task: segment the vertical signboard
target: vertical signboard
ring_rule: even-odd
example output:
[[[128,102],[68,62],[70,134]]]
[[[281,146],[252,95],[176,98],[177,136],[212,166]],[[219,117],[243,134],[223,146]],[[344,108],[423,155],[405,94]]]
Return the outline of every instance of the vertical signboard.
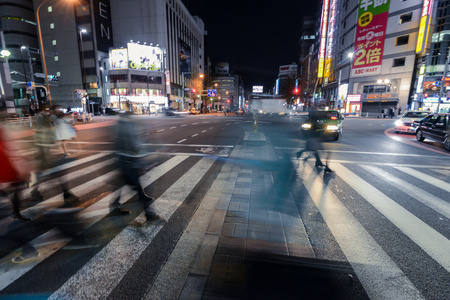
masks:
[[[416,47],[416,53],[419,54],[424,52],[427,44],[431,18],[433,4],[433,0],[424,0],[423,5],[422,14],[421,16],[419,29]]]
[[[93,0],[93,4],[94,16],[96,32],[97,50],[103,52],[108,53],[110,47],[113,47],[113,39],[111,17],[111,8],[109,0]]]
[[[191,69],[191,50],[189,46],[180,39],[179,42],[179,47],[180,67],[180,71],[185,73],[189,73]]]
[[[329,77],[331,74],[331,62],[333,58],[334,36],[335,27],[336,13],[336,6],[337,0],[331,0],[330,11],[329,23],[326,53],[325,68],[324,73],[324,77]]]
[[[328,12],[329,8],[329,0],[324,0],[323,3],[321,21],[320,42],[319,55],[318,74],[318,78],[322,78],[324,74],[324,68],[325,54],[327,35]]]
[[[387,21],[388,17],[390,0],[360,0],[358,15],[358,22],[356,31],[354,56],[351,77],[372,75],[381,73],[381,68],[385,39]]]

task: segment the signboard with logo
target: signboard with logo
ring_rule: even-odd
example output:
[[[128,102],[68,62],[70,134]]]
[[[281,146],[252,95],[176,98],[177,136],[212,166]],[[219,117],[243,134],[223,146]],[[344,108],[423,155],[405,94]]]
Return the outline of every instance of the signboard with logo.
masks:
[[[252,91],[254,93],[263,93],[263,86],[253,86]]]
[[[111,8],[109,0],[93,0],[93,5],[95,25],[96,30],[97,50],[107,53],[109,48],[113,46],[113,39],[111,17]]]
[[[429,30],[433,4],[433,0],[424,0],[420,22],[418,35],[416,47],[416,53],[422,53],[425,51],[428,39]]]
[[[331,62],[333,58],[334,36],[336,17],[336,6],[337,0],[331,0],[330,11],[327,41],[326,54],[325,64],[324,69],[324,77],[329,77],[331,74]]]
[[[358,22],[356,31],[354,56],[353,60],[351,77],[372,75],[380,73],[385,40],[386,28],[389,10],[390,0],[360,0],[358,15]]]
[[[191,48],[184,42],[180,39],[179,40],[179,49],[180,67],[180,71],[186,73],[190,72],[191,68]]]
[[[150,46],[132,43],[127,43],[128,51],[128,59],[129,69],[140,70],[161,71],[163,55],[161,48],[157,47]]]
[[[112,70],[115,70],[128,69],[128,52],[126,48],[122,48],[120,49],[112,49],[111,52],[110,56],[111,60],[111,66]]]

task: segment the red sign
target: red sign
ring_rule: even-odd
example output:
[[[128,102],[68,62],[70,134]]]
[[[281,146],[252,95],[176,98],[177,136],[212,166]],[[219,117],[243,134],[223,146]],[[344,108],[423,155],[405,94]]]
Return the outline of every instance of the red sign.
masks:
[[[360,0],[358,24],[356,32],[355,43],[355,55],[353,59],[352,70],[352,77],[379,74],[381,70],[382,58],[383,54],[386,30],[386,26],[388,18],[389,8],[389,0],[370,1]]]

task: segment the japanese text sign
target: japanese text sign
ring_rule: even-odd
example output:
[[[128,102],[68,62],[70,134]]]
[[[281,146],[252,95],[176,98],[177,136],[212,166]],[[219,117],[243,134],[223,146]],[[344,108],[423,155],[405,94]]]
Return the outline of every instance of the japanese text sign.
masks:
[[[379,74],[381,70],[382,59],[384,47],[387,21],[388,17],[390,0],[360,0],[358,15],[358,22],[356,31],[355,46],[352,68],[352,77]]]

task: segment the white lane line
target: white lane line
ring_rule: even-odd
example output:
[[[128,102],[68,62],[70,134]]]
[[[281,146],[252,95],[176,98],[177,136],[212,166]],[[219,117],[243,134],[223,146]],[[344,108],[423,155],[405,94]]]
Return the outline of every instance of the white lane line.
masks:
[[[227,148],[234,148],[234,145],[216,145],[198,144],[185,144],[181,145],[175,144],[163,144],[147,143],[142,144],[145,146],[155,146],[168,147],[173,146],[192,147],[208,147]]]
[[[180,126],[183,127],[187,126],[187,124],[183,124],[183,125]]]
[[[175,125],[174,127],[170,127],[169,129],[173,129],[177,128]]]
[[[211,127],[209,128],[210,130],[214,128],[215,127]]]
[[[354,154],[359,154],[370,155],[377,156],[375,155],[402,156],[413,157],[417,157],[424,158],[422,157],[433,158],[446,159],[450,159],[450,156],[427,155],[414,154],[404,153],[398,153],[376,152],[357,151],[337,150],[326,150],[325,152],[333,153]],[[280,150],[288,150],[297,151],[302,150],[302,148],[284,147],[274,147],[275,149]]]
[[[433,185],[441,189],[450,193],[450,183],[444,181],[436,178],[432,176],[417,171],[411,168],[401,167],[399,167],[395,168],[409,175],[417,178],[431,185]]]
[[[411,184],[384,171],[383,170],[373,166],[360,166],[378,177],[388,183],[399,188],[399,189],[418,201],[429,207],[439,213],[450,219],[450,203],[447,202],[420,188],[415,185]]]
[[[179,141],[176,143],[181,143],[187,140],[188,139],[183,139]]]
[[[209,123],[209,121],[205,121],[207,122],[202,122],[205,124]]]
[[[357,192],[363,197],[382,214],[437,262],[449,272],[450,272],[450,241],[441,234],[435,230],[374,187],[340,164],[335,164],[334,167],[340,178],[346,182]]]
[[[103,299],[107,297],[137,260],[163,226],[164,225],[152,225],[138,228],[131,226],[127,227],[110,242],[61,287],[56,292],[51,295],[49,299],[59,299],[63,298],[74,299]],[[152,205],[155,211],[163,217],[168,220],[176,210],[183,202],[213,164],[216,159],[204,158],[198,162],[158,198]],[[96,281],[89,277],[95,274]],[[141,219],[144,213],[135,219]]]
[[[155,131],[157,132],[162,132],[166,130],[164,129],[160,129],[160,130]]]
[[[56,229],[52,229],[29,243],[36,248],[40,254],[38,258],[32,261],[22,264],[13,264],[10,259],[20,254],[21,249],[17,249],[1,259],[0,260],[0,290],[2,290],[18,279],[30,270],[60,249],[65,245],[70,242],[69,238],[60,235],[60,231]],[[86,220],[86,228],[90,227],[107,215],[110,211],[110,203],[119,196],[119,190],[117,190],[76,215]],[[140,177],[142,186],[148,186],[190,156],[178,156],[170,159],[159,166],[156,167]],[[121,200],[123,202],[127,201],[137,193],[127,187],[122,191]]]
[[[198,136],[198,134],[195,134],[190,137],[193,137]]]
[[[109,154],[110,153],[95,153],[97,154],[80,159],[67,163],[51,168],[44,172],[43,172],[42,176],[46,176],[64,170],[66,170],[73,167],[101,158]]]
[[[402,271],[391,259],[382,248],[372,237],[338,198],[335,194],[324,185],[322,177],[316,175],[310,166],[306,163],[304,179],[306,179],[305,186],[328,226],[355,272],[358,278],[371,299],[423,299],[423,297]],[[333,167],[338,175],[342,177],[337,166],[333,164]]]
[[[200,123],[192,123],[192,125],[196,125]]]
[[[207,131],[208,130],[205,130],[201,131],[201,133],[203,133]]]

